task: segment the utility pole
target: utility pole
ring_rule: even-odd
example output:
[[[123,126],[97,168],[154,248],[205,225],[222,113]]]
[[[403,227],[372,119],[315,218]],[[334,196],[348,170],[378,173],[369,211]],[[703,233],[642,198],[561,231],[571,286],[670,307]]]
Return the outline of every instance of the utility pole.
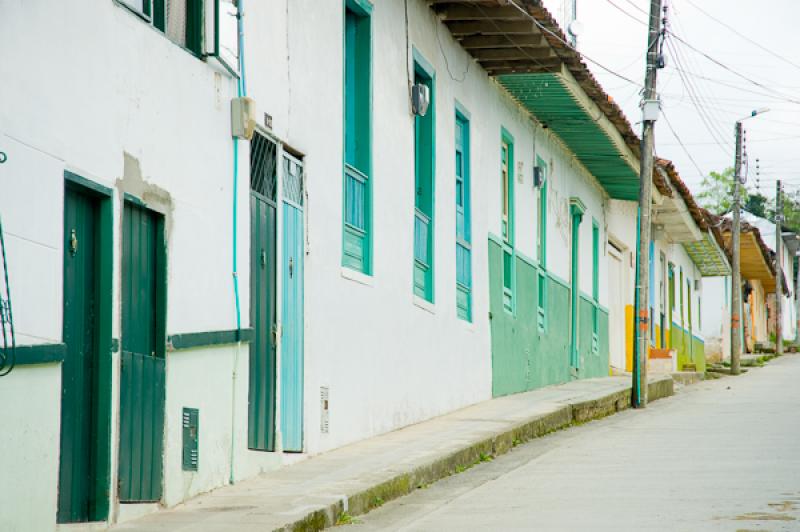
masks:
[[[735,132],[736,145],[734,170],[732,239],[731,243],[733,256],[732,273],[732,298],[731,321],[731,373],[737,376],[740,372],[740,358],[742,351],[741,318],[742,308],[741,264],[740,257],[740,187],[745,181],[746,176],[742,176],[743,150],[743,131],[742,122],[747,119],[769,111],[768,107],[753,111],[747,116],[736,121]]]
[[[740,327],[742,306],[741,296],[740,249],[740,192],[742,157],[742,121],[737,121],[735,130],[736,144],[734,174],[732,239],[731,241],[733,257],[732,274],[732,298],[731,321],[731,373],[737,376],[740,372],[740,358],[742,350],[742,340]]]
[[[650,7],[646,75],[642,106],[643,110],[643,131],[641,147],[639,213],[639,236],[636,305],[636,350],[634,361],[632,391],[632,403],[635,408],[645,407],[648,401],[647,376],[647,366],[650,328],[649,323],[649,251],[651,236],[651,194],[654,165],[654,128],[659,106],[656,88],[657,70],[663,64],[658,43],[662,37],[661,26],[661,0],[651,0]]]
[[[782,268],[782,232],[783,210],[783,202],[781,181],[777,179],[776,186],[776,214],[775,218],[776,238],[776,323],[776,343],[775,352],[778,356],[783,354],[782,306],[783,295]]]

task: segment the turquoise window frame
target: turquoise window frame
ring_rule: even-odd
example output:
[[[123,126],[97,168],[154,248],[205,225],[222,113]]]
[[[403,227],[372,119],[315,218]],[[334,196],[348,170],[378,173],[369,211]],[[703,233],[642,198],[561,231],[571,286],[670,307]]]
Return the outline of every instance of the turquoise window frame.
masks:
[[[373,195],[372,172],[372,84],[372,4],[364,0],[345,0],[343,12],[343,157],[342,221],[343,225],[342,240],[342,266],[370,276],[373,272]]]
[[[539,265],[538,278],[537,313],[537,324],[539,332],[545,332],[547,328],[547,293],[548,289],[547,276],[547,188],[549,183],[548,168],[547,164],[538,154],[536,157],[536,166],[538,166],[543,174],[544,181],[542,186],[539,190],[538,207],[538,216],[537,239],[536,246]]]
[[[429,105],[425,116],[414,115],[415,200],[413,275],[413,289],[415,295],[431,303],[434,303],[435,233],[435,209],[436,103],[436,73],[432,66],[414,46],[412,52],[414,64],[413,73],[415,82],[423,83],[428,86],[430,93]]]
[[[470,114],[456,101],[454,137],[455,145],[456,211],[456,304],[458,317],[468,322],[472,321],[471,217],[471,199]],[[459,143],[459,129],[461,134]]]
[[[504,241],[512,247],[514,246],[515,238],[515,169],[514,137],[505,127],[501,127],[501,180],[502,178],[502,144],[506,144],[508,147],[507,159],[508,157],[508,210],[507,217],[508,215],[507,227],[503,227],[501,222],[501,232]],[[506,198],[502,197],[500,202],[505,202]],[[502,203],[501,204],[501,215],[502,213]],[[502,189],[502,180],[501,182],[501,191]]]
[[[501,231],[503,243],[503,308],[512,315],[516,315],[516,255],[514,246],[515,238],[515,171],[514,137],[506,128],[501,126],[500,136],[501,146],[500,174],[501,178]],[[507,178],[508,182],[507,195],[508,209],[506,226],[502,218],[503,204],[507,201],[502,192],[503,143],[507,146]],[[505,263],[506,260],[510,261],[507,268]]]

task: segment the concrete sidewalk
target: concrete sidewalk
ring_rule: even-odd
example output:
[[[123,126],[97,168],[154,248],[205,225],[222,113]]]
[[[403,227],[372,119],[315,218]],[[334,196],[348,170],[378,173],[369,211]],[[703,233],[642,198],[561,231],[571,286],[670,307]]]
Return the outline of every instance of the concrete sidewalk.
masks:
[[[390,500],[468,467],[488,457],[505,453],[517,444],[572,425],[612,414],[630,406],[630,380],[622,376],[578,381],[487,401],[440,417],[338,449],[238,484],[221,488],[176,507],[112,528],[121,531],[216,531],[317,530],[333,525],[342,514],[359,515]],[[673,394],[673,379],[667,375],[651,379],[649,386],[650,401]]]

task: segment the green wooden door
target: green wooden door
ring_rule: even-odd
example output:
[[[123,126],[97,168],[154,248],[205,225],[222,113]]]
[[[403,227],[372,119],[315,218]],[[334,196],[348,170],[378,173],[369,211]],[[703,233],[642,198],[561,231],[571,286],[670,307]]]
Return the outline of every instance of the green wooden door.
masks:
[[[125,502],[159,501],[162,491],[165,378],[165,257],[163,227],[163,219],[157,214],[133,203],[125,201],[123,223],[122,282],[122,338],[121,345],[119,481],[119,500]]]
[[[276,208],[275,202],[251,191],[250,201],[251,223],[251,300],[250,309],[251,325],[254,330],[254,338],[249,347],[248,448],[269,451],[274,450],[275,416],[275,375],[276,355],[273,331],[275,324],[276,286]]]
[[[98,314],[97,281],[98,209],[97,200],[81,193],[76,188],[67,187],[65,191],[64,222],[64,257],[63,338],[67,351],[62,367],[60,462],[57,522],[64,523],[89,521],[94,514],[94,492],[97,476],[93,445],[96,440],[97,392],[96,382],[98,361]]]

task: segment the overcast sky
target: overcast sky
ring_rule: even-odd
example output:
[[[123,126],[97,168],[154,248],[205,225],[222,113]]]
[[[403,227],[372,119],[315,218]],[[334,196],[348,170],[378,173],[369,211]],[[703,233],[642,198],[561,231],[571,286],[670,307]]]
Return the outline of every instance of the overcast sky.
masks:
[[[669,37],[664,49],[668,66],[658,72],[658,89],[663,101],[664,114],[656,125],[656,147],[658,155],[674,161],[682,177],[695,194],[700,193],[702,175],[734,165],[734,122],[756,108],[770,107],[768,114],[744,121],[750,165],[748,188],[754,189],[756,181],[756,158],[760,159],[760,190],[770,199],[774,197],[775,179],[787,181],[787,190],[800,191],[800,12],[800,2],[793,0],[732,1],[728,0],[664,0],[668,8],[669,28],[680,38],[737,73],[765,86],[760,87],[712,62],[673,37]],[[638,83],[643,84],[649,0],[577,0],[577,15],[582,27],[577,46],[585,56]],[[619,103],[640,136],[639,87],[605,71],[595,63],[586,62],[607,92]],[[570,0],[546,0],[545,5],[560,19],[564,3],[569,5]],[[670,130],[665,115],[685,147],[685,151]]]

